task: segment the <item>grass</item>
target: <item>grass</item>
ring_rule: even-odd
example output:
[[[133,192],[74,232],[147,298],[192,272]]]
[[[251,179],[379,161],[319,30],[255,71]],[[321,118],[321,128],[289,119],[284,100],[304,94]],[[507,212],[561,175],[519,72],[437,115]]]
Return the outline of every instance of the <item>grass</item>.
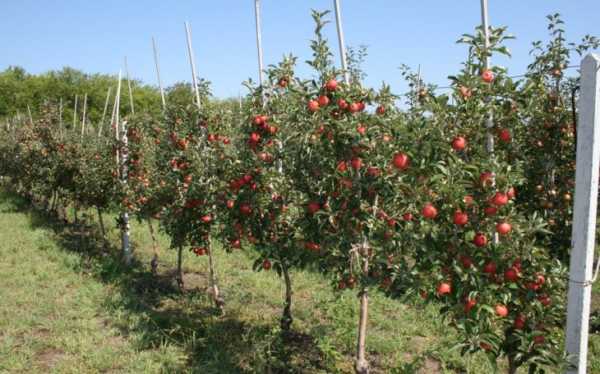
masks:
[[[60,223],[11,194],[0,192],[0,372],[59,373],[115,372],[122,373],[156,373],[165,372],[216,373],[351,373],[358,315],[358,301],[353,291],[333,292],[327,278],[309,271],[294,271],[293,334],[282,336],[278,327],[284,291],[280,280],[274,272],[254,272],[251,268],[252,253],[241,251],[229,254],[216,249],[217,270],[226,302],[225,315],[218,315],[205,291],[208,285],[206,258],[185,254],[186,293],[179,293],[172,277],[176,256],[165,237],[160,236],[161,254],[158,275],[151,275],[149,264],[152,254],[147,226],[133,223],[132,232],[136,261],[130,268],[122,266],[117,251],[118,233],[114,228],[109,235],[110,248],[104,249],[91,218],[86,219],[89,226]],[[483,355],[464,357],[452,348],[457,342],[451,331],[440,318],[434,305],[426,305],[410,300],[403,302],[392,300],[377,292],[372,292],[368,341],[369,357],[375,373],[471,373],[494,372]],[[600,372],[600,339],[596,334],[591,341],[591,372]],[[112,226],[112,217],[106,220],[108,226]]]

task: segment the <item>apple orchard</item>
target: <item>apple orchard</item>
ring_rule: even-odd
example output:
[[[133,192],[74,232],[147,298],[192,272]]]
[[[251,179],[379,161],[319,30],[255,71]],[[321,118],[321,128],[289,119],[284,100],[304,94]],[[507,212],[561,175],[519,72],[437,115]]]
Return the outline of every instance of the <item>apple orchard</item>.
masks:
[[[330,48],[322,33],[328,13],[313,12],[316,30],[312,41],[311,76],[296,76],[297,58],[291,55],[264,70],[266,78],[260,86],[246,81],[249,92],[238,108],[212,99],[208,84],[202,82],[198,101],[168,103],[162,113],[131,112],[110,128],[92,127],[81,129],[60,123],[58,103],[48,99],[35,116],[0,131],[0,172],[20,194],[45,201],[51,212],[64,217],[68,206],[80,211],[95,209],[105,233],[107,224],[102,217],[107,212],[127,212],[130,218],[146,223],[154,239],[158,231],[168,236],[171,248],[161,248],[155,239],[151,269],[155,272],[162,251],[177,251],[179,260],[174,278],[184,293],[183,251],[209,258],[207,271],[214,306],[226,314],[227,300],[214,265],[233,251],[248,251],[254,270],[277,272],[285,290],[280,326],[283,335],[294,329],[294,271],[305,268],[325,275],[334,290],[354,290],[360,310],[354,367],[357,373],[369,373],[369,295],[376,292],[395,299],[412,295],[439,307],[440,316],[460,336],[463,355],[482,351],[495,366],[500,358],[510,374],[522,367],[534,373],[565,365],[563,346],[574,183],[576,115],[570,104],[577,79],[565,76],[570,59],[599,44],[594,38],[586,39],[574,49],[564,39],[558,17],[550,17],[550,41],[533,45],[532,61],[523,77],[513,79],[504,68],[483,63],[490,56],[509,53],[504,44],[509,37],[505,28],[490,28],[489,45],[485,46],[482,28],[459,39],[469,50],[461,70],[450,77],[451,90],[441,92],[410,70],[403,70],[411,91],[399,97],[386,85],[376,89],[362,86],[360,66],[352,65],[349,72],[336,68]],[[117,224],[123,231],[127,223],[120,219]]]

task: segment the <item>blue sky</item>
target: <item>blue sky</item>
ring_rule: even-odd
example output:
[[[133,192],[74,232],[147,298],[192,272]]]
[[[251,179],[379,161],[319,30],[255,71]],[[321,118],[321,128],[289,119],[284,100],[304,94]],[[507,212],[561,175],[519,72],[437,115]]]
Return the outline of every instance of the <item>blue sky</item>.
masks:
[[[159,46],[163,81],[167,84],[190,79],[183,22],[187,20],[191,23],[198,75],[213,82],[212,90],[219,97],[235,96],[244,91],[241,81],[258,76],[254,27],[254,0],[175,0],[114,0],[92,1],[70,0],[3,0],[0,4],[0,70],[12,65],[19,65],[34,73],[70,66],[89,72],[116,73],[122,65],[123,56],[127,56],[132,76],[152,84],[156,83],[150,37],[155,37]],[[464,47],[454,43],[462,33],[471,32],[480,21],[479,0],[340,0],[347,45],[367,45],[369,54],[364,68],[368,74],[366,84],[377,87],[385,80],[397,94],[405,89],[398,67],[403,63],[415,68],[420,64],[423,76],[429,82],[445,85],[447,76],[457,71],[466,52]],[[529,61],[528,54],[532,40],[547,39],[545,15],[556,12],[561,13],[566,24],[568,40],[577,40],[587,33],[600,37],[600,0],[490,0],[490,22],[493,26],[506,25],[517,38],[507,44],[513,53],[512,60],[501,59],[494,62],[509,67],[513,74],[521,73]],[[310,57],[309,42],[314,31],[309,9],[332,9],[332,0],[262,0],[264,53],[266,64],[278,62],[284,54],[291,52],[303,61]],[[326,30],[337,58],[335,26],[333,22]]]

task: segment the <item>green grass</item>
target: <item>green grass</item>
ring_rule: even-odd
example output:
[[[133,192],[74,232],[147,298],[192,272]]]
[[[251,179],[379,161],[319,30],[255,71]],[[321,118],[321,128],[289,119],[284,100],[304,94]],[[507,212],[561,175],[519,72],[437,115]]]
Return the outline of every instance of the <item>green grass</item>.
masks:
[[[71,373],[105,372],[130,373],[186,372],[201,373],[351,373],[358,315],[358,299],[352,291],[334,292],[326,278],[309,271],[294,272],[293,334],[283,337],[278,328],[283,296],[282,283],[274,272],[254,272],[251,268],[252,253],[241,251],[229,254],[219,249],[215,251],[220,285],[226,300],[225,315],[216,313],[205,290],[208,285],[206,273],[208,259],[185,253],[186,293],[179,293],[172,276],[175,262],[175,251],[169,250],[167,238],[160,236],[161,251],[159,275],[150,274],[151,242],[147,227],[133,222],[132,235],[137,261],[130,267],[122,267],[116,247],[119,232],[112,228],[109,237],[112,247],[104,250],[91,217],[87,218],[88,228],[59,223],[9,193],[0,193],[0,372],[44,373],[48,372]],[[372,291],[368,341],[369,357],[375,373],[493,373],[492,368],[483,356],[464,357],[451,348],[457,343],[452,330],[445,325],[434,306],[410,300],[403,303]],[[592,372],[600,372],[600,340],[596,334],[591,341]],[[113,227],[114,217],[106,217],[107,226]]]

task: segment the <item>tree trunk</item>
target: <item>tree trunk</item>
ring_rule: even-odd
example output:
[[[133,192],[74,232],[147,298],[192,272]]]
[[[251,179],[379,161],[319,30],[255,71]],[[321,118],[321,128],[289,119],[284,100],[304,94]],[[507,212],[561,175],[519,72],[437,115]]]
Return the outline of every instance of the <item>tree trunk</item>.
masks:
[[[216,274],[214,267],[213,255],[212,250],[210,234],[208,238],[207,248],[209,263],[210,291],[212,294],[215,305],[223,314],[223,312],[225,302],[220,293],[218,286]]]
[[[78,223],[78,210],[75,204],[74,204],[73,208],[74,216],[74,224],[77,225]]]
[[[534,363],[529,365],[528,372],[529,374],[533,374],[537,373],[537,368],[538,368],[536,364]]]
[[[285,302],[282,316],[281,321],[281,327],[284,332],[289,332],[293,320],[291,312],[292,298],[292,287],[291,280],[289,272],[289,268],[285,260],[282,264],[282,270],[284,278],[285,284]]]
[[[518,367],[516,363],[515,359],[513,355],[509,355],[507,356],[508,362],[508,374],[516,374],[517,372]]]
[[[356,374],[369,374],[369,364],[365,357],[365,355],[368,314],[368,289],[364,286],[360,292],[360,313],[358,331],[357,355],[356,359],[355,370]],[[362,270],[365,275],[368,273],[368,253],[364,253],[363,257],[364,261]],[[363,248],[366,252],[366,248]]]
[[[182,255],[183,247],[180,245],[178,248],[177,267],[177,271],[176,280],[180,291],[184,291],[183,271],[182,270]]]
[[[151,235],[153,252],[153,257],[150,263],[151,267],[151,271],[153,275],[157,275],[158,259],[158,247],[154,229],[152,223],[151,219],[148,219],[148,223],[150,235]]]

